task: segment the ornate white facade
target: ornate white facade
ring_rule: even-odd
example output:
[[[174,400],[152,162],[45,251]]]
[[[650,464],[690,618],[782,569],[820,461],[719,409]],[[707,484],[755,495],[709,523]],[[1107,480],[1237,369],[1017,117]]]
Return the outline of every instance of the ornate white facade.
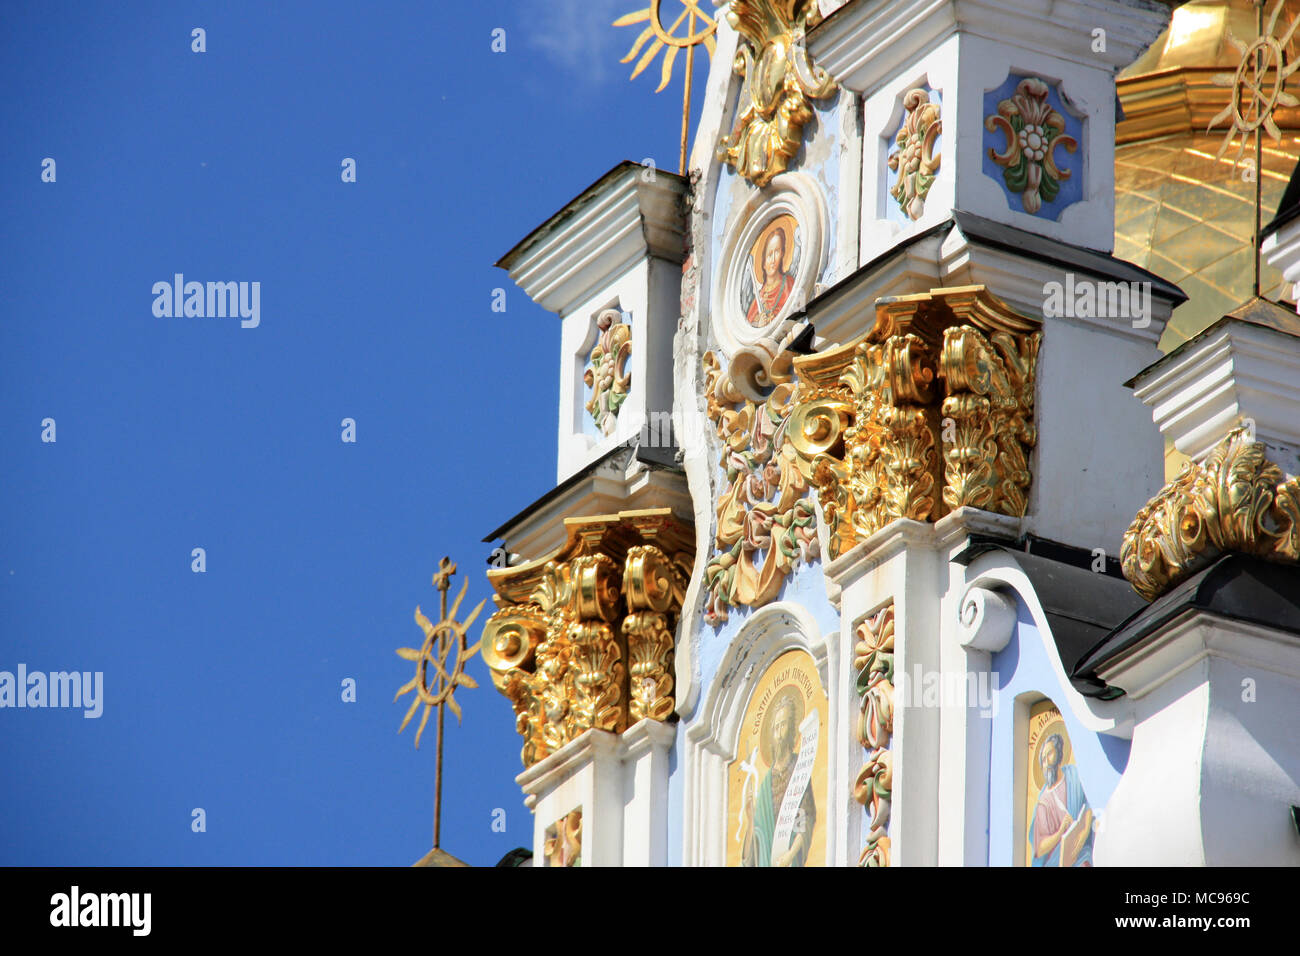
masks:
[[[1116,77],[1167,29],[1169,6],[1144,0],[858,0],[846,4],[734,0],[720,9],[716,48],[686,178],[625,162],[602,178],[501,260],[514,281],[562,321],[557,489],[492,534],[517,560],[488,574],[499,604],[484,634],[485,658],[518,713],[536,861],[605,865],[929,865],[1300,864],[1300,735],[1300,367],[1300,322],[1292,307],[1257,299],[1162,358],[1159,335],[1187,296],[1170,280],[1115,257]],[[1300,225],[1287,221],[1270,238],[1271,258],[1290,282],[1300,273]],[[1192,477],[1166,485],[1165,438],[1192,461]]]

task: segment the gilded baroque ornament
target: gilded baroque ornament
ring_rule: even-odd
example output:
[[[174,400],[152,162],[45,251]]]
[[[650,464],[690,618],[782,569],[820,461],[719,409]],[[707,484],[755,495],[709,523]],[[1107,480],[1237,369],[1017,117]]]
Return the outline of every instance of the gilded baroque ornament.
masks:
[[[499,608],[486,622],[481,645],[495,685],[514,705],[517,731],[525,739],[521,758],[528,767],[592,728],[618,733],[642,719],[668,720],[674,710],[673,636],[692,562],[693,532],[666,508],[566,520],[567,542],[553,554],[521,566],[488,572]]]
[[[1016,313],[980,285],[879,300],[874,328],[854,343],[793,361],[798,385],[786,426],[799,470],[818,491],[832,560],[895,520],[933,521],[960,507],[972,507],[1012,516],[1024,516],[1030,483],[1029,456],[1038,438],[1033,419],[1036,361],[1041,339],[1040,322]]]
[[[547,867],[581,867],[582,826],[582,808],[577,808],[558,820],[548,829],[544,845],[544,856]]]
[[[854,798],[868,810],[867,833],[858,864],[865,867],[886,867],[890,865],[890,840],[888,834],[892,795],[892,755],[890,748],[893,733],[894,695],[895,608],[892,603],[858,625],[854,656],[854,669],[858,676],[856,686],[861,699],[857,738],[868,756],[857,777],[854,788]]]
[[[777,174],[784,172],[801,145],[803,127],[812,117],[811,99],[824,98],[838,89],[832,77],[810,62],[805,46],[805,32],[822,20],[816,0],[728,0],[727,19],[742,37],[733,66],[735,73],[746,78],[740,111],[732,133],[721,140],[717,156],[758,187],[766,186]]]
[[[631,373],[626,369],[632,353],[631,326],[622,321],[622,313],[616,309],[606,309],[596,317],[598,339],[590,354],[583,380],[592,393],[585,406],[603,435],[614,434],[619,412],[627,397],[631,381]]]
[[[1279,467],[1265,458],[1266,446],[1252,440],[1247,426],[1240,426],[1228,434],[1209,454],[1202,465],[1190,461],[1176,479],[1168,484],[1140,510],[1124,536],[1121,554],[1122,571],[1137,592],[1150,602],[1224,553],[1234,552],[1282,562],[1300,562],[1300,477],[1287,480]]]
[[[796,563],[813,561],[819,554],[815,508],[807,493],[810,486],[798,466],[794,449],[786,437],[795,385],[787,382],[776,386],[765,401],[757,402],[743,398],[712,351],[703,356],[709,417],[723,443],[722,466],[726,475],[726,489],[718,503],[714,555],[705,568],[704,581],[708,595],[704,619],[715,626],[727,620],[730,607],[763,605],[774,599]]]
[[[895,145],[888,158],[888,167],[899,175],[890,192],[904,214],[914,221],[922,218],[926,198],[937,176],[942,159],[934,150],[942,130],[940,104],[931,101],[929,91],[922,88],[915,88],[907,92],[903,99],[904,118],[895,138]]]
[[[1071,178],[1072,171],[1058,167],[1055,150],[1062,146],[1069,154],[1077,151],[1079,144],[1075,138],[1065,134],[1066,118],[1048,103],[1050,88],[1039,78],[1027,77],[1020,81],[1011,97],[1000,102],[996,113],[987,117],[985,127],[990,133],[1003,132],[1007,147],[1000,153],[992,147],[988,154],[997,165],[1004,167],[1003,177],[1008,189],[1020,195],[1025,212],[1038,214],[1044,202],[1053,202],[1059,193],[1061,181]]]

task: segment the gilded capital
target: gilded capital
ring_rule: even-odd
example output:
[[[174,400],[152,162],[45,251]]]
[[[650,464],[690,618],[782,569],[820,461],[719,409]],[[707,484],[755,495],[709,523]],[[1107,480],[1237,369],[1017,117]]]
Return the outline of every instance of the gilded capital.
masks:
[[[1138,593],[1150,602],[1225,553],[1235,552],[1280,562],[1300,562],[1300,477],[1286,478],[1279,466],[1265,458],[1266,446],[1253,440],[1246,425],[1231,431],[1206,457],[1203,464],[1189,462],[1177,478],[1168,484],[1140,510],[1124,536],[1121,554],[1122,572]]]
[[[522,762],[529,767],[591,728],[618,733],[645,717],[664,721],[674,713],[673,678],[674,633],[694,553],[693,532],[666,508],[566,520],[566,543],[552,554],[527,564],[488,572],[498,608],[484,626],[482,648],[496,687],[514,706],[517,730],[523,739]]]
[[[1031,478],[1029,460],[1037,438],[1034,422],[1034,398],[1041,323],[1015,312],[980,285],[880,300],[873,329],[854,343],[794,360],[796,385],[786,430],[800,472],[817,491],[829,535],[831,560],[898,518],[932,522],[961,507],[972,507],[1012,516],[1025,515]]]

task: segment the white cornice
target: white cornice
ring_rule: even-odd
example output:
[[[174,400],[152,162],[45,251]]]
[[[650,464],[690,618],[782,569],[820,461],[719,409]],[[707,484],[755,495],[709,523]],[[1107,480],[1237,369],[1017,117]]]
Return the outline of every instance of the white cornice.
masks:
[[[909,62],[913,62],[953,34],[974,35],[1095,68],[1102,65],[1113,73],[1131,63],[1166,27],[1170,14],[1168,8],[1147,0],[859,0],[844,7],[811,32],[808,45],[815,61],[848,89],[868,94]],[[1093,52],[1093,30],[1100,27],[1107,31],[1105,52]]]
[[[1180,452],[1196,460],[1202,459],[1235,425],[1248,419],[1254,422],[1257,440],[1294,454],[1300,444],[1300,339],[1250,323],[1229,321],[1138,375],[1134,382],[1136,396],[1152,409],[1153,418],[1163,434],[1172,440]],[[1290,475],[1296,473],[1296,461],[1277,461]]]
[[[676,175],[630,163],[623,163],[581,194],[520,243],[498,263],[535,303],[561,316],[641,260],[652,256],[680,264],[685,257],[685,180]]]

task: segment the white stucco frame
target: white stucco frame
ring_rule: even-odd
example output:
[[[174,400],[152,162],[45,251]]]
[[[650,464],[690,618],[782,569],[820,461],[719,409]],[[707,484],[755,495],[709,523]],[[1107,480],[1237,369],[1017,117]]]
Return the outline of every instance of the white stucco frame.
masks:
[[[744,347],[755,343],[791,314],[804,308],[813,295],[816,281],[825,268],[829,251],[828,214],[822,189],[811,176],[797,171],[777,175],[765,189],[754,192],[736,214],[724,238],[712,301],[715,306],[713,328],[724,351],[729,355]],[[792,262],[794,286],[783,307],[771,323],[763,327],[751,327],[745,319],[741,304],[740,291],[745,271],[751,268],[750,250],[764,228],[775,218],[787,213],[794,218],[800,231],[801,253],[797,262]]]

